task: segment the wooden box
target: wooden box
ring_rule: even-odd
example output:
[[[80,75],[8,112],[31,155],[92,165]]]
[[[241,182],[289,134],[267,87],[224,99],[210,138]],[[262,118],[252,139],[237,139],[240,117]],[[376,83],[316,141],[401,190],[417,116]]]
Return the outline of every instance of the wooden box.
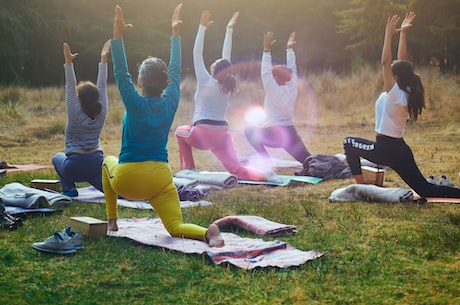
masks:
[[[105,221],[90,217],[70,217],[70,225],[73,230],[83,235],[83,236],[92,238],[106,236],[107,232],[107,221]]]
[[[368,166],[362,166],[362,172],[363,180],[365,184],[373,184],[379,186],[383,186],[385,170],[380,168],[376,168]]]
[[[31,187],[43,190],[52,190],[58,192],[59,192],[60,188],[60,184],[59,180],[53,180],[39,179],[35,179],[30,182],[31,186]]]

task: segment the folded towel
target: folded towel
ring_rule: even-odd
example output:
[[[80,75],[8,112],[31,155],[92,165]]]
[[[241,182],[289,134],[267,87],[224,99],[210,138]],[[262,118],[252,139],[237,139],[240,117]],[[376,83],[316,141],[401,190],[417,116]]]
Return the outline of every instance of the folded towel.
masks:
[[[33,188],[26,187],[20,183],[16,182],[4,185],[0,190],[0,200],[3,202],[5,206],[14,206],[26,208],[30,208],[49,207],[50,205],[61,204],[67,204],[72,201],[70,197],[58,193],[45,191]]]
[[[177,177],[173,177],[173,181],[176,186],[176,187],[178,190],[182,188],[182,187],[187,188],[193,188],[199,185],[199,184],[198,180],[194,179],[183,178]]]
[[[217,225],[222,229],[229,228],[238,227],[249,230],[254,233],[259,235],[270,236],[281,236],[290,235],[296,232],[296,227],[292,225],[288,225],[268,220],[262,217],[249,215],[236,215],[232,216],[227,216],[213,222]]]
[[[238,182],[238,179],[236,175],[231,174],[227,172],[218,172],[200,171],[200,172],[192,170],[182,170],[174,174],[174,178],[184,178],[192,180],[196,180],[202,185],[207,185],[211,187],[220,189],[224,188],[232,188],[236,186]]]
[[[411,190],[400,188],[387,188],[374,185],[370,184],[353,184],[345,187],[334,190],[331,194],[329,198],[329,202],[355,202],[359,201],[370,202],[381,202],[394,203],[409,202],[413,201],[414,197],[413,193]]]

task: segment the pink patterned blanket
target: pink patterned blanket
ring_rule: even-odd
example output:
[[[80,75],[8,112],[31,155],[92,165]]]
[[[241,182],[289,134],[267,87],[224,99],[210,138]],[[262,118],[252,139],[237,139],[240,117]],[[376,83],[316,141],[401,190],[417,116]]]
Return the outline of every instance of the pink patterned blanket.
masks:
[[[143,218],[139,219],[118,219],[119,231],[115,232],[109,231],[108,235],[116,237],[125,237],[146,245],[155,246],[185,253],[202,254],[206,254],[216,264],[229,263],[240,268],[249,270],[258,267],[271,267],[288,268],[294,266],[298,266],[312,260],[320,257],[325,254],[313,250],[309,251],[301,251],[286,243],[278,240],[272,241],[265,241],[261,239],[244,238],[232,233],[221,233],[225,241],[225,246],[221,248],[211,248],[205,242],[189,239],[171,237],[164,227],[159,218]]]

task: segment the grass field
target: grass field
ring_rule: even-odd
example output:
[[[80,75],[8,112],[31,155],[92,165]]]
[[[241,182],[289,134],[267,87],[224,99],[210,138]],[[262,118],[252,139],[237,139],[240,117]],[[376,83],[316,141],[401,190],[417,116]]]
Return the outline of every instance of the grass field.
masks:
[[[329,203],[327,199],[333,190],[354,182],[348,179],[324,181],[318,184],[293,187],[272,187],[240,185],[231,189],[211,192],[208,198],[214,205],[183,209],[184,220],[206,226],[213,220],[229,215],[258,215],[274,221],[295,225],[298,230],[296,235],[280,238],[301,250],[315,250],[326,253],[323,257],[295,268],[285,269],[266,268],[247,271],[226,265],[214,265],[204,256],[191,255],[143,246],[122,238],[85,239],[85,249],[71,256],[47,255],[38,252],[31,247],[32,242],[41,241],[69,223],[69,217],[82,215],[105,219],[105,204],[73,202],[62,208],[62,213],[46,217],[28,218],[16,232],[0,231],[0,295],[3,304],[460,304],[460,204],[409,204]],[[370,67],[351,75],[337,75],[329,71],[303,79],[299,84],[300,92],[296,114],[297,128],[312,154],[334,154],[342,152],[342,140],[347,134],[373,138],[374,102],[383,85],[378,73]],[[2,88],[0,92],[0,144],[2,148],[0,158],[12,164],[49,163],[54,153],[63,149],[65,119],[64,88],[29,89],[25,88]],[[418,164],[425,176],[447,174],[458,186],[460,126],[460,79],[456,77],[440,77],[434,70],[422,70],[427,100],[427,110],[419,121],[408,125],[405,140],[412,147]],[[238,153],[243,156],[253,153],[243,137],[244,113],[249,106],[260,103],[263,93],[258,82],[241,82],[239,95],[235,97],[229,110],[231,129]],[[123,109],[116,87],[111,86],[109,90],[110,110],[101,140],[106,154],[118,154],[120,142],[120,120]],[[184,79],[181,104],[172,129],[169,142],[170,162],[173,171],[179,170],[177,146],[173,133],[176,126],[190,123],[194,82],[190,79]],[[53,170],[10,173],[0,180],[0,186],[14,181],[27,185],[34,178],[58,178]],[[198,170],[223,170],[218,161],[207,152],[196,151],[195,156]],[[119,208],[119,217],[157,217],[152,211]],[[385,174],[385,186],[407,187],[393,171]],[[285,153],[273,149],[272,156],[288,159]],[[293,174],[296,169],[281,169],[279,173]],[[242,236],[257,237],[243,231]]]

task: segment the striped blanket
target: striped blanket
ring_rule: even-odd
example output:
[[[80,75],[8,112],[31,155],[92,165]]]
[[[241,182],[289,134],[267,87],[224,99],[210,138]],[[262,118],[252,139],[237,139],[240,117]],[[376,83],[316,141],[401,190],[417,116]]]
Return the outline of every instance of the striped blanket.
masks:
[[[313,250],[309,251],[302,251],[295,248],[291,245],[281,241],[265,241],[261,239],[244,238],[232,233],[221,233],[225,241],[225,246],[220,248],[211,248],[205,242],[189,239],[171,237],[164,227],[159,218],[143,218],[139,219],[118,219],[119,232],[108,231],[109,236],[129,238],[142,244],[159,247],[191,254],[205,254],[216,264],[228,263],[243,269],[249,270],[259,267],[269,267],[288,268],[294,266],[298,266],[312,260],[320,257],[325,254]]]

